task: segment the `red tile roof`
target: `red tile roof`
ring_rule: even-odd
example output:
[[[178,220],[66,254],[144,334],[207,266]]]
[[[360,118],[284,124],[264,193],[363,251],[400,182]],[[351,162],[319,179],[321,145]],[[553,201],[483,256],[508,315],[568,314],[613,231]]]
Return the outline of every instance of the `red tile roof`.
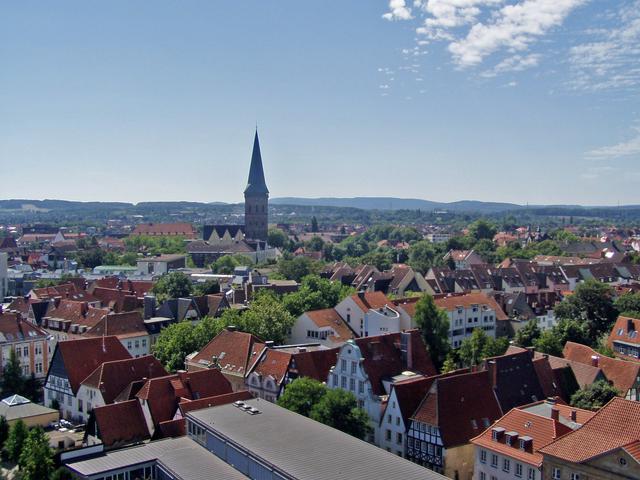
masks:
[[[366,292],[362,294],[355,294],[350,297],[363,312],[366,312],[371,309],[376,309],[384,307],[387,305],[392,305],[391,300],[382,292]]]
[[[328,338],[336,343],[342,343],[350,338],[354,338],[356,336],[353,332],[340,316],[334,308],[329,308],[327,309],[307,311],[304,315],[308,316],[318,328],[329,327],[333,329],[337,334]]]
[[[501,454],[538,467],[542,465],[543,457],[538,450],[564,435],[573,431],[569,426],[553,419],[515,408],[494,423],[480,435],[472,439],[472,443]],[[506,438],[492,440],[492,429],[496,427],[504,428],[506,432],[516,432],[519,437],[530,437],[532,441],[532,450],[528,451],[520,449],[517,441],[512,445],[506,444]]]
[[[131,235],[170,236],[183,236],[191,238],[195,237],[196,233],[196,230],[192,224],[184,222],[180,222],[176,223],[155,223],[141,224],[137,225]]]
[[[280,385],[284,380],[288,370],[293,354],[288,352],[268,348],[270,349],[265,349],[259,359],[255,362],[250,371],[250,373],[256,373],[262,378],[270,376],[275,380],[276,385]]]
[[[105,362],[130,358],[131,356],[116,336],[107,336],[105,337],[91,338],[71,340],[58,342],[54,356],[57,354],[61,355],[72,391],[76,395],[81,382],[89,375],[100,365]]]
[[[124,312],[133,310],[142,306],[139,302],[137,297],[128,291],[101,287],[95,287],[93,290],[93,294],[101,303],[103,307],[107,307],[117,312]]]
[[[85,335],[89,337],[93,336],[114,335],[121,339],[126,338],[148,335],[141,313],[137,310],[132,312],[118,313],[111,313],[105,316],[94,326],[87,331]]]
[[[139,357],[106,362],[101,365],[84,380],[81,384],[95,388],[99,388],[106,404],[112,403],[131,382],[152,378],[167,376],[168,372],[163,367],[161,363],[152,355],[148,355]]]
[[[640,346],[640,337],[637,335],[640,330],[640,319],[630,318],[632,317],[619,316],[608,337],[608,346],[614,350],[614,342],[619,342],[636,346]],[[638,359],[634,357],[625,355],[616,351],[616,356],[628,360],[633,360],[637,361]]]
[[[418,330],[410,330],[404,333],[410,336],[409,346],[411,351],[407,363],[405,363],[400,347],[402,333],[395,333],[359,338],[353,340],[359,348],[364,361],[364,370],[368,375],[374,395],[384,395],[385,391],[382,380],[399,374],[407,370],[429,376],[437,373]]]
[[[107,446],[120,445],[142,441],[150,437],[143,411],[137,399],[127,401],[98,407],[93,410],[98,427],[100,439]]]
[[[494,298],[483,293],[468,293],[461,295],[452,295],[434,299],[435,304],[440,308],[442,308],[448,311],[453,311],[461,307],[466,309],[476,305],[483,306],[483,305],[495,311],[496,320],[508,320],[508,317],[497,303]]]
[[[48,311],[46,317],[56,319],[65,320],[74,323],[80,324],[84,319],[84,317],[88,310],[88,303],[64,299],[59,301],[58,305]]]
[[[412,418],[420,422],[439,427],[444,447],[449,448],[468,443],[472,438],[480,433],[485,426],[501,417],[501,409],[492,388],[487,370],[466,374],[438,377],[433,384]]]
[[[230,373],[244,377],[250,367],[255,361],[260,353],[265,347],[263,341],[251,334],[237,331],[223,330],[215,337],[196,355],[188,362],[194,364],[202,363],[207,364],[211,362],[213,357],[217,357],[223,373]]]
[[[47,332],[41,328],[24,319],[20,313],[12,313],[2,312],[0,315],[0,343],[19,341],[26,341],[37,338],[41,339],[48,336]]]
[[[149,407],[154,424],[158,424],[165,421],[172,420],[182,398],[197,399],[230,393],[232,392],[231,386],[224,376],[215,368],[194,372],[182,372],[168,376],[149,379],[136,395],[140,399],[146,401]]]
[[[582,463],[596,457],[625,447],[635,452],[637,448],[637,443],[640,439],[640,402],[631,401],[616,397],[598,411],[594,417],[583,425],[580,429],[569,434],[541,449],[543,454],[559,458],[569,462]]]
[[[292,368],[295,367],[299,376],[312,378],[322,382],[326,382],[330,370],[336,363],[338,353],[340,349],[338,347],[330,349],[324,349],[295,353],[293,359]]]
[[[435,376],[428,377],[420,375],[412,378],[395,383],[392,387],[392,392],[395,392],[396,398],[406,427],[408,427],[409,421],[411,417],[416,411],[431,386],[437,377]]]
[[[597,366],[601,369],[608,380],[620,391],[620,395],[624,397],[629,390],[635,385],[640,374],[640,363],[631,362],[602,356],[590,347],[572,342],[567,342],[563,350],[563,356],[567,359],[582,363],[592,365],[593,361],[597,361]]]

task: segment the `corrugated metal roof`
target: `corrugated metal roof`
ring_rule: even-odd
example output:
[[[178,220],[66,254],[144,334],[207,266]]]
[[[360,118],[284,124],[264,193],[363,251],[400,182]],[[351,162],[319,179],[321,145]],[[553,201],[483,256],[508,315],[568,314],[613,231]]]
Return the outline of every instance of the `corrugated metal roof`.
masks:
[[[71,462],[66,465],[70,469],[84,476],[90,476],[102,474],[111,471],[156,461],[176,475],[185,480],[244,480],[248,478],[192,440],[187,437],[181,437],[174,439],[166,439],[139,446],[114,451],[86,460]]]
[[[300,480],[364,480],[393,478],[431,480],[446,479],[443,476],[354,437],[268,402],[253,399],[244,403],[260,410],[261,414],[251,415],[231,404],[190,412],[186,415],[206,426],[208,430],[218,433],[252,453],[257,458]]]

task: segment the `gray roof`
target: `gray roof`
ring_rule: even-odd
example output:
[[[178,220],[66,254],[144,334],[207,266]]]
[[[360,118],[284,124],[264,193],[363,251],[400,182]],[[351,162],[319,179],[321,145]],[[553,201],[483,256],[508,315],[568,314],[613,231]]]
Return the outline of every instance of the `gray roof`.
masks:
[[[18,395],[14,395],[0,401],[0,416],[4,416],[8,421],[49,414],[58,413],[58,411],[31,402],[27,399]]]
[[[210,431],[216,432],[228,441],[240,445],[254,456],[299,480],[318,480],[333,479],[364,480],[396,478],[406,480],[446,479],[443,476],[354,437],[268,402],[255,399],[245,403],[260,410],[261,414],[251,415],[231,404],[190,412],[186,416],[196,420]]]
[[[180,478],[186,480],[244,480],[248,478],[192,440],[186,437],[171,439],[166,439],[134,447],[114,451],[84,460],[73,461],[66,464],[71,470],[87,477],[98,475],[115,470],[156,461]]]
[[[257,130],[256,131],[254,141],[251,161],[248,182],[244,194],[247,195],[267,195],[269,192],[266,185],[263,168]]]

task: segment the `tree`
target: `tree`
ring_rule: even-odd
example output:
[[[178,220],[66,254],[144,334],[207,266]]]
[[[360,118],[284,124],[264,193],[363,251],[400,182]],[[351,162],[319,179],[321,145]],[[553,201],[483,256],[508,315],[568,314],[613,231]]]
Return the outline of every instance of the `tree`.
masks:
[[[640,318],[640,293],[625,293],[617,298],[614,303],[615,308],[619,311],[621,315],[634,318]]]
[[[458,351],[459,358],[463,366],[468,367],[479,364],[483,359],[504,354],[509,345],[508,340],[504,337],[496,339],[490,337],[480,328],[475,328],[471,336],[464,339]]]
[[[220,292],[220,286],[217,280],[211,279],[201,283],[196,284],[193,290],[194,295],[199,296],[207,295],[212,294],[216,294]]]
[[[371,265],[375,266],[378,270],[382,271],[387,270],[391,268],[394,261],[394,252],[389,249],[379,249],[381,250],[373,251],[369,252],[361,257],[360,258],[360,263]]]
[[[311,409],[310,418],[332,427],[360,439],[364,439],[370,431],[369,418],[365,411],[357,406],[357,401],[355,397],[351,392],[340,389],[329,389],[325,394]]]
[[[584,325],[586,329],[590,345],[595,345],[599,337],[610,330],[617,317],[618,313],[613,303],[613,290],[609,286],[594,280],[588,280],[577,286],[574,293],[560,303],[555,310],[556,317],[560,319],[574,320]]]
[[[22,369],[16,353],[15,349],[11,348],[9,352],[9,359],[3,370],[3,380],[2,385],[3,391],[3,395],[8,396],[14,394],[21,394],[24,386],[24,379],[22,375]]]
[[[314,215],[311,220],[311,231],[314,232],[318,232],[319,230],[317,218]]]
[[[276,228],[271,228],[268,232],[267,243],[272,247],[279,248],[283,248],[286,244],[288,242],[288,238],[286,234],[280,229]]]
[[[186,356],[198,350],[199,347],[194,328],[190,321],[184,321],[170,325],[162,330],[159,335],[156,342],[152,347],[153,353],[158,359],[169,371],[173,371],[184,368],[184,361]]]
[[[17,462],[23,449],[28,433],[26,425],[20,418],[10,429],[9,434],[4,446],[6,455],[9,460],[13,462]]]
[[[433,362],[437,369],[441,367],[450,349],[449,334],[449,320],[446,311],[437,307],[432,296],[425,294],[416,304],[414,319],[421,332],[421,334]]]
[[[19,464],[23,480],[37,480],[48,479],[54,468],[54,463],[52,457],[52,452],[49,446],[49,442],[42,427],[35,427],[30,430],[24,444],[23,449],[19,457]]]
[[[317,404],[326,393],[328,389],[326,385],[314,379],[304,377],[296,379],[287,386],[283,394],[277,401],[279,406],[308,417],[310,416],[312,407]]]
[[[314,235],[306,244],[307,244],[307,246],[311,251],[318,252],[322,251],[325,243],[320,236],[316,235]]]
[[[535,340],[533,344],[536,350],[550,355],[561,356],[565,343],[569,341],[576,343],[589,344],[590,342],[585,326],[579,322],[574,320],[567,320],[561,319],[552,329],[543,331],[538,339]]]
[[[283,295],[282,302],[287,311],[296,318],[306,311],[324,309],[333,307],[346,297],[354,293],[354,289],[348,286],[343,285],[339,282],[332,282],[315,275],[308,275],[302,279],[299,291]]]
[[[492,240],[496,233],[497,229],[495,225],[483,219],[479,219],[473,223],[469,226],[469,236],[477,242],[483,239]]]
[[[104,264],[104,258],[105,254],[104,251],[99,248],[92,248],[78,253],[76,257],[77,260],[84,268],[91,269]]]
[[[603,406],[619,394],[619,391],[605,380],[599,380],[575,392],[571,397],[570,404],[574,407],[591,410],[597,410]]]
[[[265,340],[272,340],[277,344],[285,343],[289,331],[295,322],[295,318],[285,309],[283,305],[274,295],[269,292],[265,292],[258,295],[250,304],[250,308],[239,316],[240,322],[239,328],[244,331],[251,333]]]
[[[8,438],[9,432],[9,426],[5,416],[0,416],[0,450],[2,450]]]
[[[541,333],[537,323],[536,319],[531,319],[525,326],[517,331],[514,340],[515,344],[521,347],[529,347],[533,346],[535,341],[540,337]]]
[[[74,476],[69,470],[64,467],[60,467],[54,471],[51,475],[50,480],[75,480],[77,477]]]
[[[156,295],[160,303],[168,299],[187,297],[191,295],[192,285],[188,276],[181,272],[172,272],[162,276],[155,284],[152,290]]]
[[[283,257],[278,263],[278,271],[288,279],[294,280],[298,282],[304,277],[310,274],[316,274],[319,270],[319,264],[308,257],[300,256],[289,259]]]
[[[411,267],[423,274],[425,274],[430,268],[438,263],[437,257],[438,255],[436,249],[431,242],[425,241],[418,241],[409,247],[409,258],[408,262]]]
[[[447,356],[441,368],[441,373],[448,373],[457,369],[457,363],[451,351]]]

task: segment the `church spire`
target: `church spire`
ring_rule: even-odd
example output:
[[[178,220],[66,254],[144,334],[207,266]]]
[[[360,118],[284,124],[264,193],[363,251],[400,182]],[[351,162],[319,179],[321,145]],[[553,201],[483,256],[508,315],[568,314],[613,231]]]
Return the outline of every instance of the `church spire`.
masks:
[[[252,154],[249,174],[247,186],[244,192],[245,195],[268,195],[269,191],[266,185],[263,168],[259,143],[258,133],[256,128]]]

